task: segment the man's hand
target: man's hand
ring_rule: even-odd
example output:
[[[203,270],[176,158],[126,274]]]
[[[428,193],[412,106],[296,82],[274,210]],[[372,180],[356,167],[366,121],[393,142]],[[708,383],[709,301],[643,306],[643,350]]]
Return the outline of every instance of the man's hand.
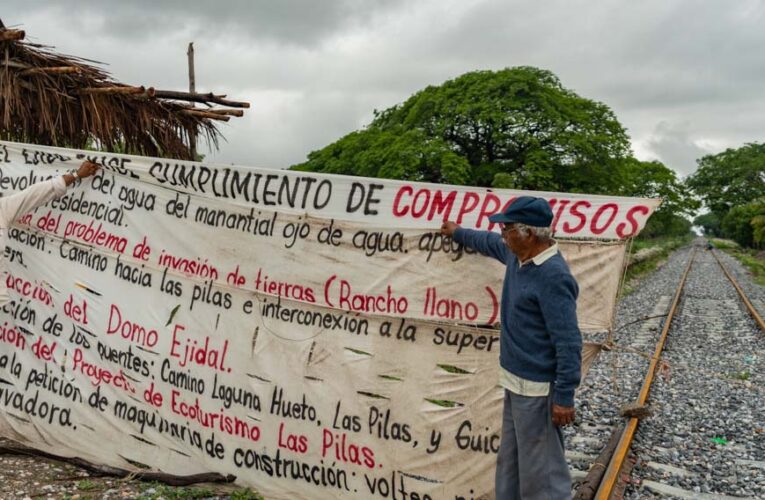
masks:
[[[81,164],[76,173],[77,177],[81,179],[94,175],[100,167],[100,165],[96,163],[86,160]],[[66,174],[62,176],[67,187],[74,183],[76,179],[74,175],[70,174]]]
[[[575,407],[565,407],[554,404],[552,406],[552,419],[553,423],[557,426],[565,426],[570,424],[574,421],[575,415]]]
[[[85,178],[94,175],[101,166],[96,163],[86,160],[81,165],[78,169],[77,174],[79,178]]]
[[[456,230],[461,226],[453,222],[449,221],[445,221],[441,227],[441,233],[442,235],[451,237]]]

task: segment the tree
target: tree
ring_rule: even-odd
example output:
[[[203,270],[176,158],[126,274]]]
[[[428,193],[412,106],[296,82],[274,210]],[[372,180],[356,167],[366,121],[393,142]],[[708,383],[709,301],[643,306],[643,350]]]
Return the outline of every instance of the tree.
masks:
[[[754,232],[753,219],[761,214],[762,205],[756,201],[750,203],[737,206],[731,208],[722,220],[722,229],[725,236],[731,238],[743,247],[753,247],[755,243],[754,236]]]
[[[531,67],[517,67],[496,71],[479,71],[468,73],[438,86],[429,86],[402,103],[376,114],[368,128],[351,133],[320,150],[310,153],[306,162],[292,167],[297,170],[494,187],[600,193],[619,191],[621,177],[618,172],[622,162],[629,154],[629,139],[611,110],[604,104],[581,97],[563,86],[552,72]]]
[[[291,168],[299,170],[370,177],[377,177],[463,185],[469,183],[469,166],[466,159],[449,149],[448,145],[440,140],[429,138],[419,129],[405,130],[399,126],[388,130],[383,130],[374,128],[350,133],[336,142],[310,154],[308,162]]]
[[[709,212],[699,216],[694,219],[694,224],[702,228],[705,236],[718,237],[722,236],[721,222],[719,217],[715,213]]]
[[[714,155],[707,155],[698,160],[698,169],[688,180],[689,186],[701,197],[708,208],[722,218],[732,207],[744,204],[765,195],[765,144],[751,143],[737,149],[728,149],[721,153]]]
[[[753,229],[753,242],[760,248],[765,247],[765,197],[753,201],[754,211],[755,214],[750,223]]]
[[[612,194],[662,199],[662,203],[658,210],[650,217],[646,226],[641,233],[641,237],[648,238],[663,236],[683,236],[691,232],[691,223],[688,219],[699,207],[699,202],[692,197],[689,188],[677,178],[676,173],[660,162],[656,161],[645,162],[632,158],[627,158],[617,171],[620,178],[620,190]]]

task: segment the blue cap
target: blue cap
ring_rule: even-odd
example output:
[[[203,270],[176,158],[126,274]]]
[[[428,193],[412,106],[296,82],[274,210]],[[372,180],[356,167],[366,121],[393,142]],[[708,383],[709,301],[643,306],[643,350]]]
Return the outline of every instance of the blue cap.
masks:
[[[549,227],[553,218],[553,214],[549,204],[546,199],[528,196],[520,196],[513,201],[502,213],[497,213],[489,217],[490,221],[496,223],[521,223],[529,226],[540,227]]]

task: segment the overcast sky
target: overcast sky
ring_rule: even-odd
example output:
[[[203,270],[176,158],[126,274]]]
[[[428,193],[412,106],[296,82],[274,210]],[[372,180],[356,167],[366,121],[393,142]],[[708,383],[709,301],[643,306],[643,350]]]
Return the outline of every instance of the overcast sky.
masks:
[[[221,128],[226,140],[209,161],[281,168],[303,161],[307,154],[370,122],[373,109],[386,109],[430,84],[439,84],[469,71],[527,65],[552,70],[567,88],[611,107],[630,135],[634,152],[639,159],[658,159],[684,176],[696,170],[695,160],[705,154],[765,139],[765,2],[758,0],[607,0],[408,0],[202,0],[102,0],[56,1],[4,0],[1,16],[5,25],[26,29],[28,41],[53,45],[61,52],[102,61],[118,82],[176,90],[188,89],[186,46],[195,43],[197,91],[225,93],[232,99],[249,101],[252,105],[243,118],[234,118]]]

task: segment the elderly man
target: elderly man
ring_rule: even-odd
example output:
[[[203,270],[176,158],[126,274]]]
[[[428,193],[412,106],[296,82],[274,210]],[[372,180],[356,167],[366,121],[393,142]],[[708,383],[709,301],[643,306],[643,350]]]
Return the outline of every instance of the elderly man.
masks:
[[[489,217],[491,222],[502,224],[502,234],[465,229],[450,221],[442,223],[441,232],[455,241],[500,261],[506,266],[501,303],[500,382],[504,389],[503,427],[495,481],[496,499],[571,499],[571,480],[564,454],[563,436],[560,427],[572,423],[575,417],[574,394],[580,380],[582,338],[577,324],[576,309],[578,286],[551,235],[549,227],[553,217],[550,206],[544,199],[521,195],[502,212]]]
[[[84,161],[76,172],[66,174],[62,176],[36,183],[17,193],[7,196],[0,197],[0,273],[3,277],[3,281],[0,285],[0,308],[11,300],[6,286],[4,277],[6,271],[4,256],[6,246],[8,229],[20,216],[48,202],[65,194],[68,186],[72,185],[78,178],[85,178],[94,174],[100,168],[98,164],[88,161]]]

